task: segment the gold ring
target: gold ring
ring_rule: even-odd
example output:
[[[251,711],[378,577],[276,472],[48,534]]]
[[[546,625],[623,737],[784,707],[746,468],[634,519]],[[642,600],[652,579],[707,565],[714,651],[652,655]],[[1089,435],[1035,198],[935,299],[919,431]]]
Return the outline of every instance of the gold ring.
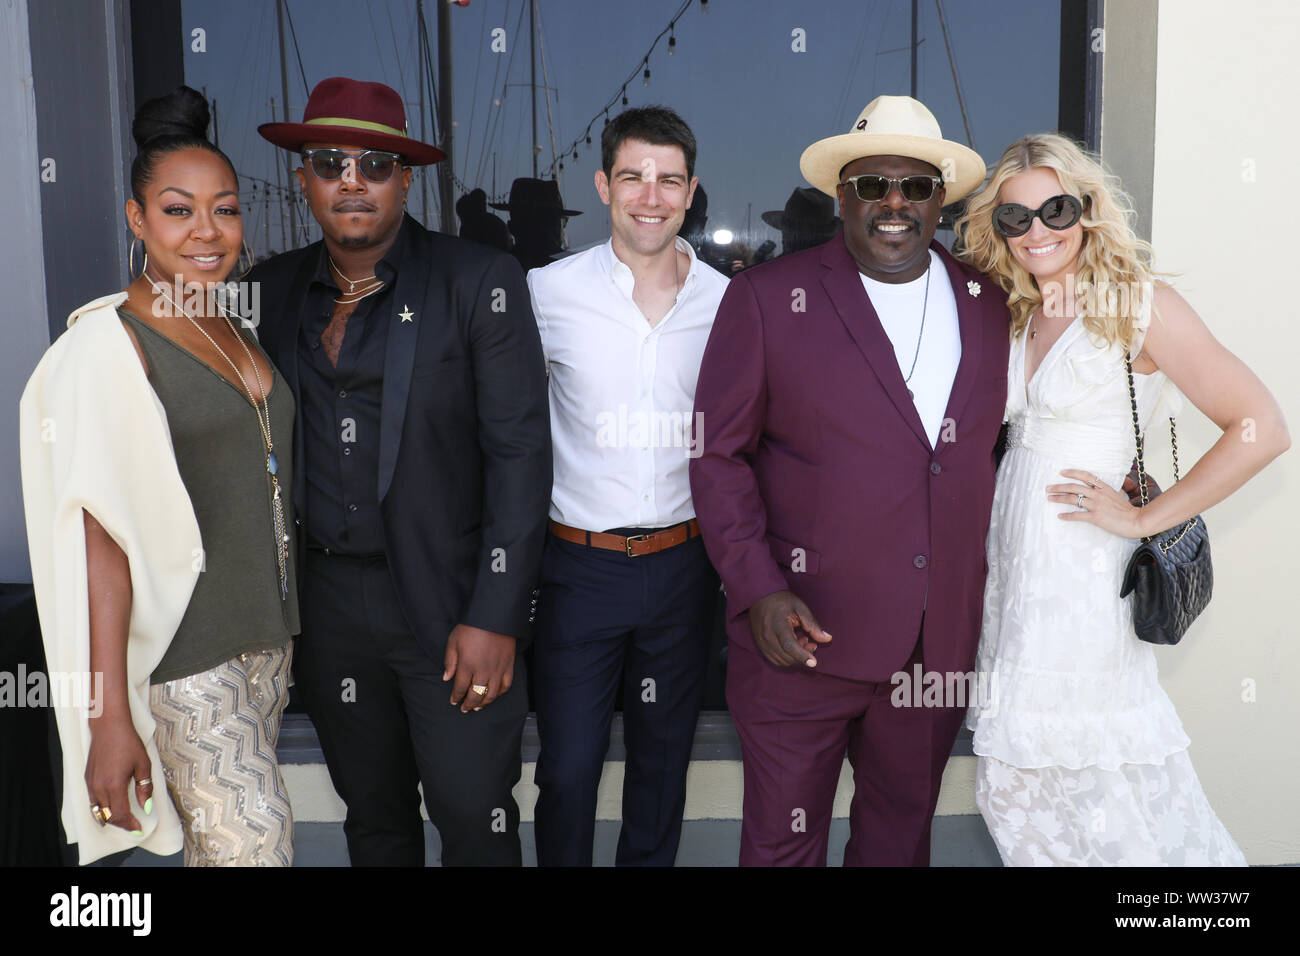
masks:
[[[480,696],[486,696],[487,691],[488,689],[486,685],[472,685],[471,689]]]
[[[112,816],[112,812],[109,807],[92,804],[91,811],[97,822],[101,826],[106,825]]]

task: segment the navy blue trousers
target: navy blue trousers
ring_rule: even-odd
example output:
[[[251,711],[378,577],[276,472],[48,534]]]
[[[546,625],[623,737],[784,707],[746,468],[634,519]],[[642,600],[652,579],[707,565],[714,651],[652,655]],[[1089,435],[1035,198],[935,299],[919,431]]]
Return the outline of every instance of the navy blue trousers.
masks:
[[[534,693],[541,749],[536,774],[539,796],[534,819],[539,866],[592,866],[597,789],[606,753],[617,693],[622,686],[626,757],[622,805],[622,824],[615,864],[673,866],[679,842],[685,801],[685,780],[703,689],[718,580],[699,537],[660,553],[636,557],[568,542],[548,534],[544,553],[534,661]],[[619,534],[640,534],[642,529],[616,529]]]

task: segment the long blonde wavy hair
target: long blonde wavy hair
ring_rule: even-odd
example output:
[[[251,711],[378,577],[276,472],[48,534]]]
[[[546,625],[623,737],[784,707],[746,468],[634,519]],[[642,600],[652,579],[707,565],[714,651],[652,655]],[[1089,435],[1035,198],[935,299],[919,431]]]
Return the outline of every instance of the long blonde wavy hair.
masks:
[[[1028,134],[1007,147],[986,185],[968,201],[966,211],[955,224],[963,260],[996,280],[1008,294],[1013,340],[1024,331],[1033,312],[1043,304],[1043,295],[1032,275],[1013,258],[1005,238],[994,229],[993,216],[1003,184],[1012,177],[1033,168],[1047,168],[1055,171],[1063,190],[1085,204],[1080,220],[1084,237],[1073,276],[1085,327],[1095,340],[1130,347],[1143,300],[1150,303],[1155,275],[1150,244],[1138,237],[1133,228],[1135,215],[1128,195],[1100,161],[1065,136],[1049,133]]]

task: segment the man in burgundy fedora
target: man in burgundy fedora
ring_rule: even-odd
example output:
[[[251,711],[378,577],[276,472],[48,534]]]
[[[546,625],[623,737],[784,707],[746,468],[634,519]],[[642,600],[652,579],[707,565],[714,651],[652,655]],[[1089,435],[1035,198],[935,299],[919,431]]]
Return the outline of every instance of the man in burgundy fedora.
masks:
[[[260,339],[296,398],[294,503],[300,527],[303,634],[296,646],[296,684],[317,729],[332,781],[348,808],[344,828],[353,865],[422,865],[426,853],[419,795],[441,836],[443,864],[520,864],[519,810],[511,793],[521,772],[521,739],[527,704],[520,650],[531,629],[552,473],[547,396],[540,341],[523,274],[513,257],[482,244],[428,231],[403,211],[415,166],[436,163],[444,154],[407,136],[401,97],[386,85],[334,77],[314,87],[300,123],[264,123],[261,136],[302,157],[297,179],[324,239],[259,265],[249,278],[262,283]]]
[[[855,777],[845,864],[928,866],[930,826],[945,765],[962,718],[964,701],[942,700],[942,706],[892,706],[895,673],[968,673],[977,651],[986,566],[984,552],[994,484],[993,454],[1005,408],[1009,335],[1005,297],[991,280],[955,261],[933,238],[941,207],[980,186],[986,166],[975,152],[944,139],[931,112],[912,98],[884,96],[867,105],[850,132],[819,141],[804,151],[800,166],[809,183],[839,200],[843,232],[823,244],[750,269],[733,279],[719,308],[701,368],[695,406],[704,452],[690,464],[691,488],[705,542],[728,599],[728,700],[741,742],[745,770],[741,865],[824,865],[835,790],[846,755]]]

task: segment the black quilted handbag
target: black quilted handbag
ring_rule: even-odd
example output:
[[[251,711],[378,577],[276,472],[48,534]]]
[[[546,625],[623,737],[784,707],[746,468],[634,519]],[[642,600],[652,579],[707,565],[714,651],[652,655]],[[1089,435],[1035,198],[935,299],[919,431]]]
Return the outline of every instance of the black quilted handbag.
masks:
[[[1197,514],[1180,526],[1143,539],[1128,563],[1123,577],[1120,598],[1133,594],[1134,627],[1138,638],[1151,643],[1176,645],[1187,629],[1208,604],[1212,595],[1213,575],[1208,535],[1203,518]],[[1148,504],[1147,482],[1143,459],[1143,439],[1140,432],[1131,359],[1125,356],[1136,446],[1136,456],[1142,505]],[[1170,421],[1175,483],[1179,479],[1175,425],[1172,416]]]

